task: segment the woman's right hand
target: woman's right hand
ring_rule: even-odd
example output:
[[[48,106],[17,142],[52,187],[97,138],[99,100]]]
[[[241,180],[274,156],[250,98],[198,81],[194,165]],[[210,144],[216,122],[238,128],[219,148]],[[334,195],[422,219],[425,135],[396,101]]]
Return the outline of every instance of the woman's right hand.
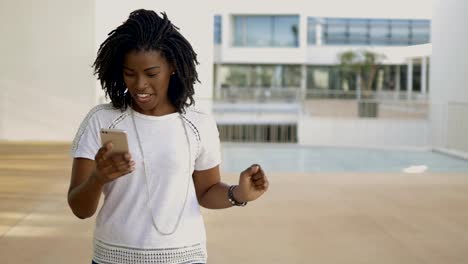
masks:
[[[129,173],[134,170],[135,163],[132,159],[130,153],[114,153],[108,156],[108,154],[112,149],[113,146],[111,142],[107,142],[104,146],[100,148],[95,157],[96,168],[92,176],[99,184],[103,185]]]

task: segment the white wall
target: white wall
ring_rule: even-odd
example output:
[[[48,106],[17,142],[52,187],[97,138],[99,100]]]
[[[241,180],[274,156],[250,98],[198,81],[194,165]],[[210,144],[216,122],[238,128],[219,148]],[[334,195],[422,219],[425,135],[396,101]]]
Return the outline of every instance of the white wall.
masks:
[[[192,44],[197,53],[200,64],[197,69],[202,83],[195,87],[197,107],[204,109],[211,109],[213,62],[213,15],[207,2],[168,1],[164,2],[146,1],[130,1],[90,0],[79,1],[63,0],[18,0],[16,1],[0,1],[0,31],[2,38],[0,44],[3,51],[0,68],[0,140],[11,140],[68,141],[72,140],[81,120],[93,106],[97,104],[102,93],[91,68],[98,48],[109,32],[127,19],[130,12],[136,9],[144,8],[167,12],[170,19],[180,28],[182,33]]]
[[[342,52],[353,50],[360,50],[364,49],[373,51],[380,54],[384,54],[385,58],[382,62],[385,64],[407,64],[407,58],[424,57],[430,56],[431,52],[431,44],[418,45],[405,47],[380,47],[358,46],[308,46],[297,48],[259,48],[237,47],[226,47],[221,51],[217,57],[217,63],[228,64],[293,64],[328,65],[334,65],[339,63],[337,55]]]
[[[429,123],[425,120],[395,120],[355,119],[317,118],[303,117],[298,124],[298,136],[300,145],[326,146],[386,148],[417,149],[425,149],[429,147]]]
[[[430,96],[431,110],[430,114],[432,141],[435,148],[449,149],[459,151],[463,151],[468,153],[468,126],[466,125],[468,122],[468,69],[466,66],[468,59],[468,52],[466,45],[468,42],[468,35],[465,30],[468,26],[468,18],[465,11],[468,10],[468,2],[463,0],[434,0],[434,7],[432,29],[432,39],[433,53],[431,58],[430,79]]]
[[[2,57],[0,67],[0,140],[32,140],[65,141],[71,140],[78,126],[79,122],[94,103],[94,84],[91,67],[94,49],[93,43],[94,21],[94,1],[48,0],[41,1],[31,0],[20,0],[16,1],[1,1],[0,12],[0,25]]]

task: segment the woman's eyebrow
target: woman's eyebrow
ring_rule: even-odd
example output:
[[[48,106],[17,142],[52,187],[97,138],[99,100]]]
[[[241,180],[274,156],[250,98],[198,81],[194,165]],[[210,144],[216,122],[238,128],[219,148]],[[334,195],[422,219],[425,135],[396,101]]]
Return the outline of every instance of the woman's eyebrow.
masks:
[[[160,68],[160,66],[155,66],[148,68],[143,71],[148,71],[153,69]]]
[[[144,69],[144,71],[148,71],[153,69],[160,68],[160,66],[153,66],[151,67],[150,67],[146,69]],[[134,71],[134,70],[126,66],[123,66],[123,68],[127,70]]]

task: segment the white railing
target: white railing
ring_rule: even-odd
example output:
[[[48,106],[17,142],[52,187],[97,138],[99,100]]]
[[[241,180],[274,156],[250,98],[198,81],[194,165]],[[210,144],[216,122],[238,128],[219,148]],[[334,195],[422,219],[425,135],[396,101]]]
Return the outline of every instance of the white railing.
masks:
[[[427,119],[428,115],[428,95],[415,92],[411,93],[404,91],[397,92],[393,91],[373,91],[367,92],[351,91],[310,89],[304,92],[298,88],[257,88],[230,87],[220,89],[221,93],[215,99],[216,105],[222,106],[215,109],[218,112],[248,112],[256,112],[260,111],[265,112],[271,112],[270,109],[266,111],[263,106],[269,105],[281,113],[281,106],[288,106],[295,105],[298,110],[293,112],[318,117],[333,117],[346,118],[365,117],[399,119]]]
[[[404,100],[423,102],[428,100],[428,94],[413,92],[409,93],[405,91],[358,91],[354,90],[350,91],[322,89],[307,89],[306,91],[302,91],[299,87],[281,87],[263,88],[259,87],[255,88],[249,87],[224,87],[219,89],[220,93],[215,96],[215,101],[228,102],[260,102],[281,101],[285,102],[300,101],[310,99],[344,99],[367,100],[387,101]]]
[[[323,98],[330,99],[345,99],[368,100],[375,100],[382,101],[399,100],[422,101],[428,101],[428,95],[415,92],[408,93],[405,91],[354,91],[335,90],[315,89],[311,90],[307,90],[305,94],[305,99]]]
[[[224,87],[220,89],[220,94],[215,96],[215,101],[222,102],[238,103],[239,102],[257,102],[261,103],[276,102],[295,102],[300,101],[302,97],[301,92],[299,88],[284,88],[280,87],[270,88],[259,88],[237,87]]]

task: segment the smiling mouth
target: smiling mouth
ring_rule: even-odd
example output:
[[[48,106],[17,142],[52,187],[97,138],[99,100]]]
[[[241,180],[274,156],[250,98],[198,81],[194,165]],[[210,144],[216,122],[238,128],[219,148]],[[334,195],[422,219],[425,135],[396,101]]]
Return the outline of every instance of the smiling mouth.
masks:
[[[146,94],[148,93],[142,94],[143,93],[135,95],[139,98],[147,98],[151,96],[153,94]]]
[[[138,102],[143,103],[148,102],[151,98],[153,94],[143,93],[139,93],[134,96],[134,97]]]

